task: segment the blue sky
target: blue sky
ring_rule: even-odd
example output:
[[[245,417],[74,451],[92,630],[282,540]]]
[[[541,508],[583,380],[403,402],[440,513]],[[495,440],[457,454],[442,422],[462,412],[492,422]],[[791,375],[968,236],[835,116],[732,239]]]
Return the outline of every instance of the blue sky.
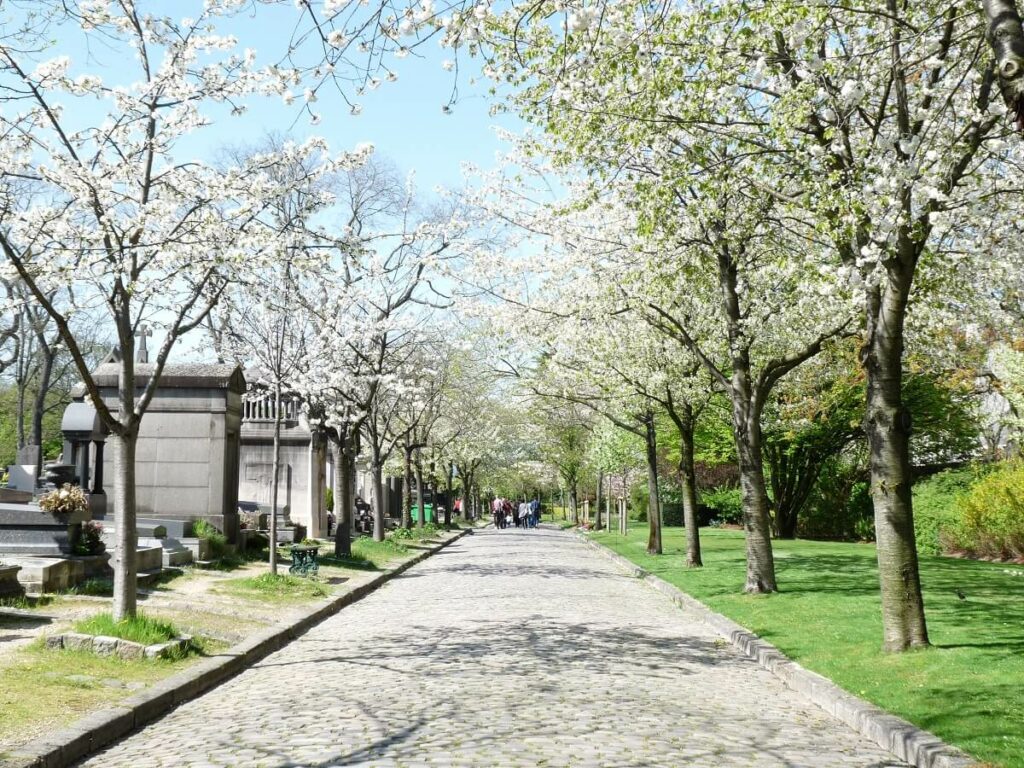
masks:
[[[338,94],[325,86],[313,108],[322,115],[322,122],[314,127],[301,111],[301,90],[294,104],[286,107],[280,99],[256,99],[248,101],[249,112],[241,117],[218,115],[214,125],[184,139],[179,145],[180,154],[210,160],[223,145],[255,143],[267,129],[290,132],[298,138],[313,134],[323,135],[335,150],[346,150],[366,141],[375,144],[379,155],[392,160],[403,173],[415,170],[418,188],[425,193],[437,186],[455,187],[462,184],[460,164],[467,161],[488,169],[503,146],[491,128],[496,124],[513,129],[521,124],[511,116],[490,117],[489,82],[470,83],[479,66],[478,61],[462,57],[458,81],[459,99],[449,115],[442,111],[456,82],[454,74],[443,69],[442,61],[455,55],[431,39],[405,59],[392,58],[385,62],[398,76],[397,82],[382,82],[378,89],[358,97],[350,93],[349,98],[362,104],[362,113],[355,117]],[[286,47],[296,19],[294,7],[287,5],[259,7],[255,15],[218,21],[218,33],[238,35],[240,49],[255,48],[260,63],[276,62]],[[123,66],[122,52],[114,52],[93,41],[88,44],[82,30],[63,28],[41,59],[66,54],[72,59],[72,74],[97,73],[110,85],[137,76],[137,68]],[[89,103],[75,101],[83,122],[93,122]],[[196,10],[190,2],[180,4],[180,15]]]

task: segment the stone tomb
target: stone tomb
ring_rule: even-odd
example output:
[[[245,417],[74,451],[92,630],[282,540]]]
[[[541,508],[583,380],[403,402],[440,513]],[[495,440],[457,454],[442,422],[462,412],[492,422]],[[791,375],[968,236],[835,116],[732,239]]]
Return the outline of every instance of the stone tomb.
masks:
[[[237,511],[240,433],[245,380],[241,368],[233,365],[207,364],[165,365],[158,388],[141,423],[136,455],[137,516],[164,525],[170,534],[171,522],[180,521],[183,534],[194,519],[205,519],[225,533],[232,542],[237,541],[238,521]],[[91,486],[96,494],[96,476],[100,477],[100,491],[106,490],[107,512],[95,516],[110,521],[116,502],[116,490],[111,480],[114,476],[114,449],[110,445],[99,461],[93,458]],[[111,362],[100,366],[93,374],[101,396],[111,409],[118,408],[118,377],[121,363]],[[141,394],[156,367],[150,363],[137,363],[135,369],[137,395]],[[85,402],[85,388],[80,385],[71,393],[80,404]],[[89,467],[79,458],[76,464],[81,475],[88,476]]]
[[[13,555],[61,557],[71,555],[79,524],[90,517],[89,511],[57,517],[41,510],[37,504],[0,502],[0,555]]]
[[[306,534],[313,537],[326,535],[326,511],[324,499],[327,477],[327,448],[325,438],[305,420],[296,398],[286,397],[282,403],[277,517],[280,542],[287,542],[296,525]],[[254,506],[269,515],[271,504],[273,480],[273,437],[275,417],[274,395],[265,391],[255,390],[244,397],[241,433],[241,467],[238,496],[247,508]],[[251,378],[256,379],[258,372],[252,371]]]

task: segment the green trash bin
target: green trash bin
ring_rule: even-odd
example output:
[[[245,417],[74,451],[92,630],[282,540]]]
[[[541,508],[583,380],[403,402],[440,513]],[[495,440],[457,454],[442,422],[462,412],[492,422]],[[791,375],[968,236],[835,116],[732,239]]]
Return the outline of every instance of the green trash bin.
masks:
[[[434,522],[433,505],[429,504],[425,504],[424,506],[426,518],[424,522],[429,523]],[[418,504],[412,508],[412,518],[414,523],[418,523],[420,519],[420,510]]]

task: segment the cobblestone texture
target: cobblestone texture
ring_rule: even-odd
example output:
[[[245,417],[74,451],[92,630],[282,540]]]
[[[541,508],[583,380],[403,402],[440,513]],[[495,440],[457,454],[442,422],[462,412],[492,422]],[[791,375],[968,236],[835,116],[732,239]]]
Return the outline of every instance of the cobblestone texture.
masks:
[[[526,767],[794,766],[879,768],[903,764],[801,698],[706,627],[569,535],[545,528],[533,531],[485,531],[466,537],[215,690],[191,702],[82,764],[89,767],[180,768],[255,766]]]

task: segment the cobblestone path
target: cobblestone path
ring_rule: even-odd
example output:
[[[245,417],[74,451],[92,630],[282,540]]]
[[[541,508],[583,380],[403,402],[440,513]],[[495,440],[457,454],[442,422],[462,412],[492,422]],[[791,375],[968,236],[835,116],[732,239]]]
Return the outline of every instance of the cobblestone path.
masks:
[[[783,686],[781,682],[722,642],[712,631],[566,533],[545,529],[530,531],[478,531],[439,553],[235,678],[84,763],[95,767],[377,766],[580,767],[791,766],[880,768],[902,764]]]

